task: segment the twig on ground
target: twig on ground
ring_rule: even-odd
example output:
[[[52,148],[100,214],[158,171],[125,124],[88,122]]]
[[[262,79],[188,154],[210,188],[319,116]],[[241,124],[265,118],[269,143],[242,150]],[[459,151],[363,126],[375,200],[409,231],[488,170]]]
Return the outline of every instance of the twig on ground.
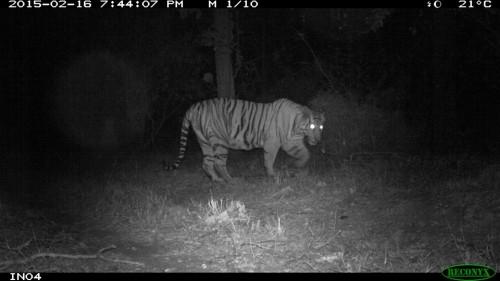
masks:
[[[33,240],[34,239],[30,239],[16,247],[11,247],[9,246],[7,240],[6,243],[6,247],[0,247],[2,248],[10,251],[21,252],[21,250],[29,246]]]
[[[250,247],[254,246],[265,250],[270,250],[273,248],[271,247],[265,247],[258,244],[256,243],[247,242],[240,244],[240,247],[247,246],[252,246]]]
[[[287,187],[283,188],[280,190],[271,195],[270,198],[274,198],[278,196],[280,196],[280,199],[285,195],[288,193],[293,192],[293,189],[289,186],[285,186]]]
[[[301,261],[310,267],[312,270],[313,268],[313,271],[317,272],[320,270],[317,269],[312,265],[308,262],[306,261]]]

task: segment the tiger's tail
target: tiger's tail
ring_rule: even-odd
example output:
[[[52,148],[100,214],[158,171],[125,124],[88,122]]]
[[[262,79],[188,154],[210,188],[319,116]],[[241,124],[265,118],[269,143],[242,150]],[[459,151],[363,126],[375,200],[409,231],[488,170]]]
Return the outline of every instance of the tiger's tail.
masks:
[[[166,170],[174,170],[178,168],[182,162],[185,156],[185,152],[187,147],[188,135],[189,134],[190,122],[188,116],[188,111],[183,118],[179,143],[179,152],[176,161],[172,164],[167,164],[166,161],[163,161],[163,169]]]

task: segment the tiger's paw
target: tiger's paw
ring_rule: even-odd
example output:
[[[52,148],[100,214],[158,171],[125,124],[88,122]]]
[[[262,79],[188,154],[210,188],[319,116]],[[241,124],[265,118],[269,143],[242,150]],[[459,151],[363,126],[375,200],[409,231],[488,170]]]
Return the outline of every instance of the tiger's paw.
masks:
[[[294,168],[289,171],[290,177],[295,178],[302,178],[308,176],[309,172],[307,169],[299,168]]]
[[[286,174],[281,171],[275,171],[274,175],[270,176],[269,179],[273,182],[271,183],[279,185],[281,184],[285,181],[286,175]]]
[[[247,182],[246,181],[244,178],[240,177],[232,177],[231,179],[227,181],[227,184],[235,186],[236,185],[241,185]]]
[[[292,166],[284,166],[282,169],[283,174],[285,174],[287,178],[299,178],[306,177],[309,173],[308,169],[301,167],[303,168],[299,168]]]

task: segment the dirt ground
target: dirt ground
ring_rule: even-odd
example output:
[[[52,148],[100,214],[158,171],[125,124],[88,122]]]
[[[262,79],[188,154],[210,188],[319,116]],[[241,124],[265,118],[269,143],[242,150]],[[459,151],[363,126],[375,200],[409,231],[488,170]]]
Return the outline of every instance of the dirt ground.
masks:
[[[71,163],[57,171],[15,173],[14,188],[4,188],[0,201],[0,270],[6,272],[331,272],[440,272],[448,266],[460,263],[476,263],[488,265],[498,271],[500,262],[500,242],[498,222],[500,218],[500,165],[463,162],[460,167],[450,159],[426,160],[416,157],[395,157],[342,161],[333,161],[329,156],[316,156],[310,161],[307,173],[293,175],[285,168],[282,156],[278,162],[280,177],[272,180],[264,176],[261,154],[257,152],[237,152],[230,155],[229,170],[236,180],[229,184],[213,184],[201,171],[199,154],[191,153],[178,171],[166,172],[160,170],[161,158],[170,156],[147,154]]]

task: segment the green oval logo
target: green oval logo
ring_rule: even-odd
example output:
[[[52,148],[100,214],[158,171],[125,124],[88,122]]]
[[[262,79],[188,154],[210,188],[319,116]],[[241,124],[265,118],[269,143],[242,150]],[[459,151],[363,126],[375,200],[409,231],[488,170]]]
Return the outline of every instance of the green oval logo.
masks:
[[[460,264],[456,265],[450,266],[442,271],[442,275],[448,279],[453,280],[465,281],[476,280],[486,280],[492,278],[496,273],[494,269],[490,267],[484,265],[474,264]]]

